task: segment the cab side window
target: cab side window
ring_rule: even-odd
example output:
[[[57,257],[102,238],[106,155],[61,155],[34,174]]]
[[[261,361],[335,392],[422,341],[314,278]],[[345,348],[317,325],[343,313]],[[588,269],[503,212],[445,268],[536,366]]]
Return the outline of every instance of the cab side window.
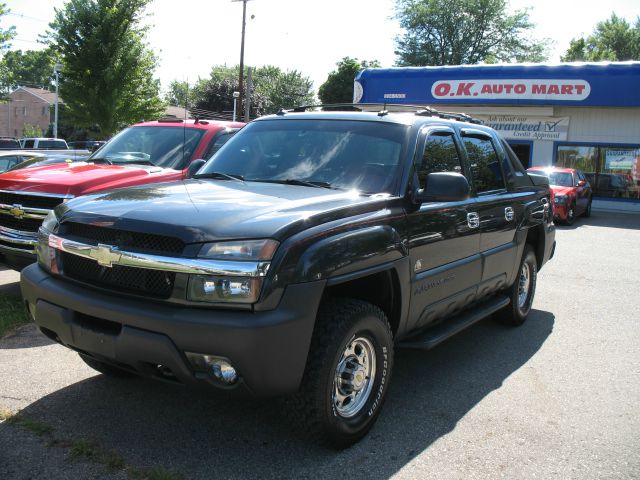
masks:
[[[207,150],[203,156],[204,159],[210,159],[230,138],[239,130],[230,130],[232,131],[223,132],[217,135],[207,149]]]
[[[463,173],[461,159],[452,133],[447,132],[443,133],[431,133],[426,140],[422,162],[417,171],[420,186],[424,188],[426,184],[427,175],[436,172],[448,172]]]
[[[465,136],[463,138],[469,161],[471,168],[471,172],[475,187],[477,193],[481,193],[499,190],[504,190],[506,187],[504,176],[497,153],[491,140],[487,138],[479,136]]]

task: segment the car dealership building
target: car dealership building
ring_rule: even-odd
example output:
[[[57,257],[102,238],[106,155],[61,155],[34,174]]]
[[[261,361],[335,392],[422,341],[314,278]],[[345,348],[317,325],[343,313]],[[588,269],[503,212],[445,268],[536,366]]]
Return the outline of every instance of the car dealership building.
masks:
[[[594,63],[471,65],[466,66],[410,67],[383,69],[366,69],[359,73],[354,82],[354,102],[423,105],[446,111],[464,112],[483,121],[501,133],[526,167],[552,165],[579,168],[585,172],[598,197],[640,199],[640,62]]]

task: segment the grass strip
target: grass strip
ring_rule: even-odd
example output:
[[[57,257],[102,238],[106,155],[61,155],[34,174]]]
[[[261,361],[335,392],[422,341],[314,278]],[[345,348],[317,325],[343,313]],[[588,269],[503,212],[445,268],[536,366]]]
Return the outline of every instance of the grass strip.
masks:
[[[49,435],[53,431],[52,427],[42,422],[37,421],[19,414],[13,414],[6,419],[7,423],[19,426],[26,429],[39,436]]]
[[[53,438],[53,428],[46,424],[29,418],[19,413],[15,413],[0,407],[0,421],[5,421],[9,424],[16,425],[29,430],[39,436],[48,436],[51,440],[46,444],[50,448],[61,448],[69,451],[69,458],[72,460],[88,462],[101,465],[111,472],[123,471],[131,480],[180,480],[183,476],[156,466],[151,469],[144,469],[125,464],[125,460],[117,453],[104,448],[95,442],[86,440],[70,440]]]
[[[21,298],[16,296],[0,293],[0,337],[7,335],[20,326],[29,323],[30,319],[27,313]]]

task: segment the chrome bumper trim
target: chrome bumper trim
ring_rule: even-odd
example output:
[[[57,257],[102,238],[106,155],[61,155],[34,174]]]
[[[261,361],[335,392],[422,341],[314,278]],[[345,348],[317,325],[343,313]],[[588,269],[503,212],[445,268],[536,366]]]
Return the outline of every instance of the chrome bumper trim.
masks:
[[[145,269],[188,274],[224,276],[253,277],[265,277],[271,262],[239,261],[230,261],[169,257],[164,256],[124,251],[109,245],[90,245],[62,238],[52,234],[47,235],[41,230],[40,235],[41,241],[48,241],[49,247],[78,256],[96,261],[99,265],[109,268],[115,265]]]

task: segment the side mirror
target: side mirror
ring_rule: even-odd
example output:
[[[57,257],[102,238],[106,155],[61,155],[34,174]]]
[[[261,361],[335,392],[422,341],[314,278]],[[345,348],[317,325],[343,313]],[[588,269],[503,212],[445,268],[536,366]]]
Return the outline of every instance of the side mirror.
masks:
[[[536,186],[546,187],[548,188],[550,184],[549,182],[549,178],[547,176],[533,173],[531,172],[527,172],[528,177],[531,179],[532,183]]]
[[[450,172],[435,172],[427,175],[426,188],[417,191],[415,197],[416,203],[433,202],[452,202],[465,200],[469,197],[470,189],[468,181],[466,177],[458,173]]]
[[[583,187],[585,186],[587,182],[584,180],[580,180],[577,184],[578,187]]]
[[[193,160],[189,166],[186,174],[186,178],[192,178],[200,169],[206,162],[206,160],[202,159],[195,159],[197,160]]]

